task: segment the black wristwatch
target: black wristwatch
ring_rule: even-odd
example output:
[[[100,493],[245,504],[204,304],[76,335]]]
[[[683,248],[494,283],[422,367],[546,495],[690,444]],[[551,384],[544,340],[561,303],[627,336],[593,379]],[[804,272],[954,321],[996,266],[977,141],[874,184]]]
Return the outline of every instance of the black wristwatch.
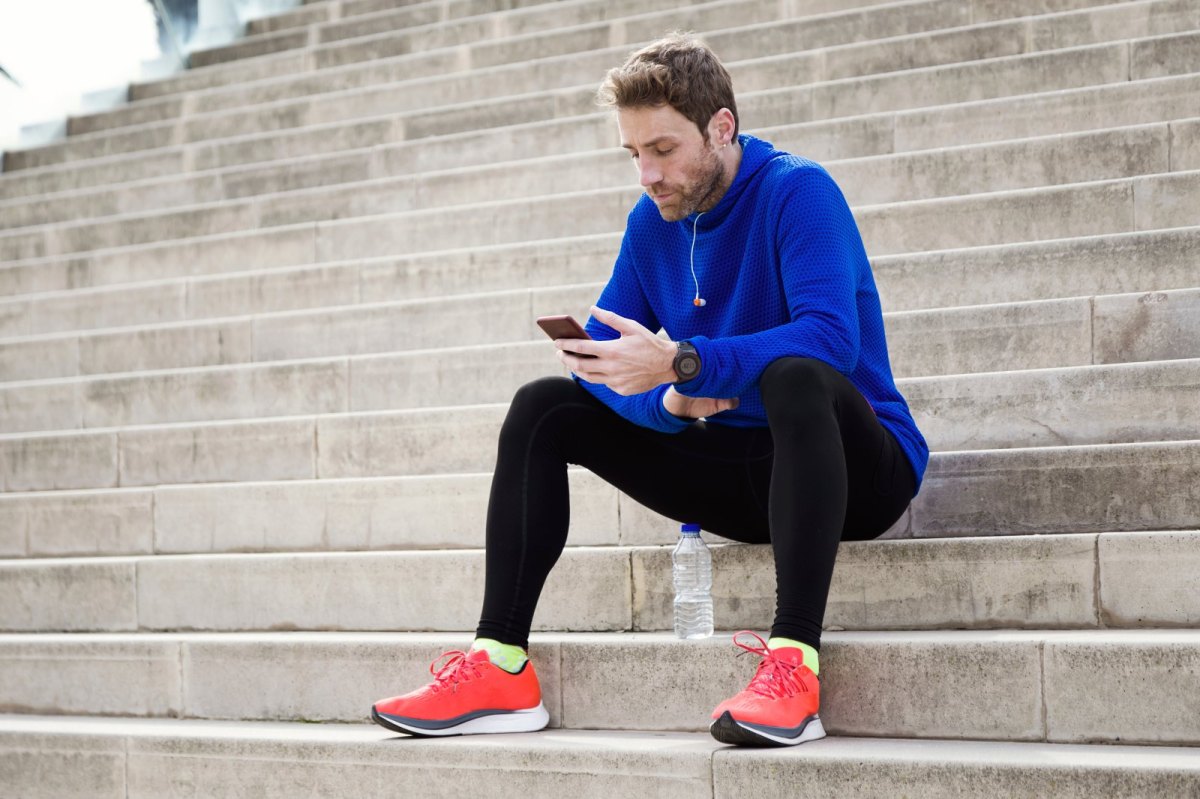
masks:
[[[701,372],[701,360],[694,345],[687,341],[682,341],[677,343],[677,352],[673,362],[673,368],[678,378],[677,383],[686,382],[694,378]]]

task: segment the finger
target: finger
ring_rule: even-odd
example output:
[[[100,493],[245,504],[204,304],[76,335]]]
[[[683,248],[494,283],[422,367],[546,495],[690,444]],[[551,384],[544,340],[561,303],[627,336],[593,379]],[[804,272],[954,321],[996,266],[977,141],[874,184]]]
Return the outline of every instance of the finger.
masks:
[[[585,355],[598,355],[602,352],[602,348],[597,348],[598,343],[589,339],[558,339],[554,342],[560,351]]]
[[[598,306],[591,306],[591,313],[594,318],[623,334],[632,334],[644,329],[642,325],[633,320],[625,318],[611,311],[603,309]]]
[[[560,360],[569,370],[591,382],[606,384],[607,374],[597,368],[597,359],[591,358],[581,358],[561,350],[558,354]]]

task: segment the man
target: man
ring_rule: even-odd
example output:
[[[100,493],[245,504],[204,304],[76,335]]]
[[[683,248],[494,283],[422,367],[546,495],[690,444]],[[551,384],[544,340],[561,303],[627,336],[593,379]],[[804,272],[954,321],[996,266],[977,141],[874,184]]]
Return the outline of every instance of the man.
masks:
[[[877,538],[901,516],[919,487],[929,452],[891,375],[878,296],[857,226],[839,189],[822,167],[739,132],[730,78],[714,54],[696,38],[675,34],[645,48],[609,74],[599,93],[601,103],[615,108],[621,142],[633,160],[646,193],[632,210],[614,270],[586,326],[593,340],[558,339],[559,358],[576,376],[538,379],[518,390],[502,429],[487,518],[485,600],[471,653],[454,652],[429,686],[374,705],[372,717],[386,727],[419,735],[537,730],[548,722],[527,648],[534,609],[546,577],[565,546],[569,519],[567,465],[581,464],[649,508],[736,541],[773,545],[778,606],[769,641],[738,645],[763,657],[747,688],[715,708],[709,730],[721,742],[751,745],[791,745],[825,736],[818,713],[820,633],[839,541]],[[670,341],[653,334],[662,326]]]

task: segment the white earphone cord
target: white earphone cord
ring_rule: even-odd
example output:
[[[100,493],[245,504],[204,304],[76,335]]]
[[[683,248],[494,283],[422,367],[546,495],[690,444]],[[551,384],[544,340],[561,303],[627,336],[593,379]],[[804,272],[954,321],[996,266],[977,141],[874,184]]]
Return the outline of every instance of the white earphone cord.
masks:
[[[694,300],[694,305],[699,306],[704,306],[707,302],[701,298],[700,295],[694,264],[694,253],[696,241],[698,220],[706,212],[702,212],[695,217],[693,225],[693,238],[690,253],[690,262],[691,272],[695,284],[696,292]]]

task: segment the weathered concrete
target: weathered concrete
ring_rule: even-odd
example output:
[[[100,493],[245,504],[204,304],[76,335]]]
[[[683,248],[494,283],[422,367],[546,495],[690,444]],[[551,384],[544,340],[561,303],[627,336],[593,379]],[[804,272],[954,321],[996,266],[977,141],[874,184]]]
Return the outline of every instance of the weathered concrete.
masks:
[[[138,629],[138,621],[135,594],[136,589],[135,560],[118,558],[97,560],[82,558],[45,561],[7,561],[0,565],[5,577],[0,582],[0,631],[60,631],[102,630],[119,631]]]
[[[1200,609],[1195,601],[1200,594],[1200,570],[1194,544],[1197,538],[1192,533],[1140,533],[1135,535],[1115,534],[1100,536],[1098,551],[1101,611],[1104,624],[1111,627],[1151,626],[1168,627],[1193,627],[1200,623]]]
[[[197,629],[202,630],[338,629],[357,630],[475,630],[485,581],[483,551],[457,552],[357,553],[266,555],[161,556],[138,563],[138,607],[140,625],[147,630]],[[613,557],[609,548],[572,548],[566,551],[549,577],[534,619],[534,629],[622,630],[630,627],[629,557]],[[463,591],[442,591],[448,574],[454,574]]]
[[[141,554],[153,551],[155,523],[153,494],[147,490],[112,489],[92,491],[0,494],[0,553],[4,556],[48,556]]]
[[[1200,351],[1200,288],[1103,297],[1096,298],[1095,353],[1096,363],[1110,363],[1136,359],[1152,359],[1163,360],[1190,357]]]
[[[11,726],[0,733],[0,777],[8,792],[31,799],[126,799],[126,741],[121,737],[88,735],[86,731],[67,732],[61,720],[55,719],[42,728],[14,730]]]
[[[141,641],[127,636],[31,635],[0,635],[0,709],[7,713],[36,713],[144,716],[177,716],[183,713],[183,675],[179,643],[162,637]]]
[[[1093,585],[1096,567],[1095,536],[1056,536],[1045,538],[993,538],[927,541],[845,542],[840,547],[825,615],[826,630],[865,630],[1012,627],[1016,628],[1095,627],[1099,602]],[[752,628],[768,629],[776,617],[776,576],[773,553],[768,545],[714,546],[714,620],[720,629]],[[633,551],[634,605],[635,630],[671,629],[674,596],[669,548],[638,548]],[[1196,546],[1194,537],[1185,545]],[[723,539],[708,536],[715,543]]]
[[[1070,635],[1047,640],[1045,653],[1046,723],[1049,740],[1066,742],[1131,741],[1164,744],[1184,742],[1192,746],[1200,737],[1200,654],[1195,631],[1148,631],[1144,633],[1095,633],[1084,636]],[[1104,701],[1097,701],[1097,690],[1103,690]]]
[[[825,796],[849,799],[892,799],[899,784],[914,795],[939,799],[967,796],[1050,796],[1083,799],[1110,792],[1139,799],[1194,793],[1200,786],[1194,750],[1185,748],[1164,749],[1107,745],[1091,747],[1042,744],[992,743],[962,741],[915,741],[849,738],[811,744],[800,758],[790,751],[770,750],[749,751],[728,747],[716,752],[713,759],[714,798],[731,799],[751,793],[768,799],[786,799],[794,795],[794,785],[820,784]]]
[[[156,551],[168,553],[248,551],[427,549],[481,548],[484,544],[486,500],[492,476],[459,474],[427,476],[159,487],[155,489],[154,530]],[[593,476],[575,468],[570,473],[572,517],[569,544],[589,546],[618,544],[617,492]]]
[[[294,421],[284,419],[249,423],[223,423],[135,428],[120,431],[121,485],[129,486],[198,482],[312,478],[316,476],[314,445],[315,425],[311,419]]]
[[[1088,446],[945,453],[933,458],[922,489],[913,505],[912,534],[917,537],[1036,533],[1074,533],[1173,529],[1191,530],[1200,527],[1200,449],[1194,441],[1103,446]]]
[[[378,700],[403,693],[431,681],[430,667],[438,652],[470,649],[472,633],[440,633],[413,635],[382,633],[290,633],[230,636],[208,635],[183,637],[182,677],[187,687],[186,717],[214,719],[242,719],[359,721],[368,717],[371,705]],[[529,655],[534,664],[552,729],[562,725],[558,643],[531,643]]]

